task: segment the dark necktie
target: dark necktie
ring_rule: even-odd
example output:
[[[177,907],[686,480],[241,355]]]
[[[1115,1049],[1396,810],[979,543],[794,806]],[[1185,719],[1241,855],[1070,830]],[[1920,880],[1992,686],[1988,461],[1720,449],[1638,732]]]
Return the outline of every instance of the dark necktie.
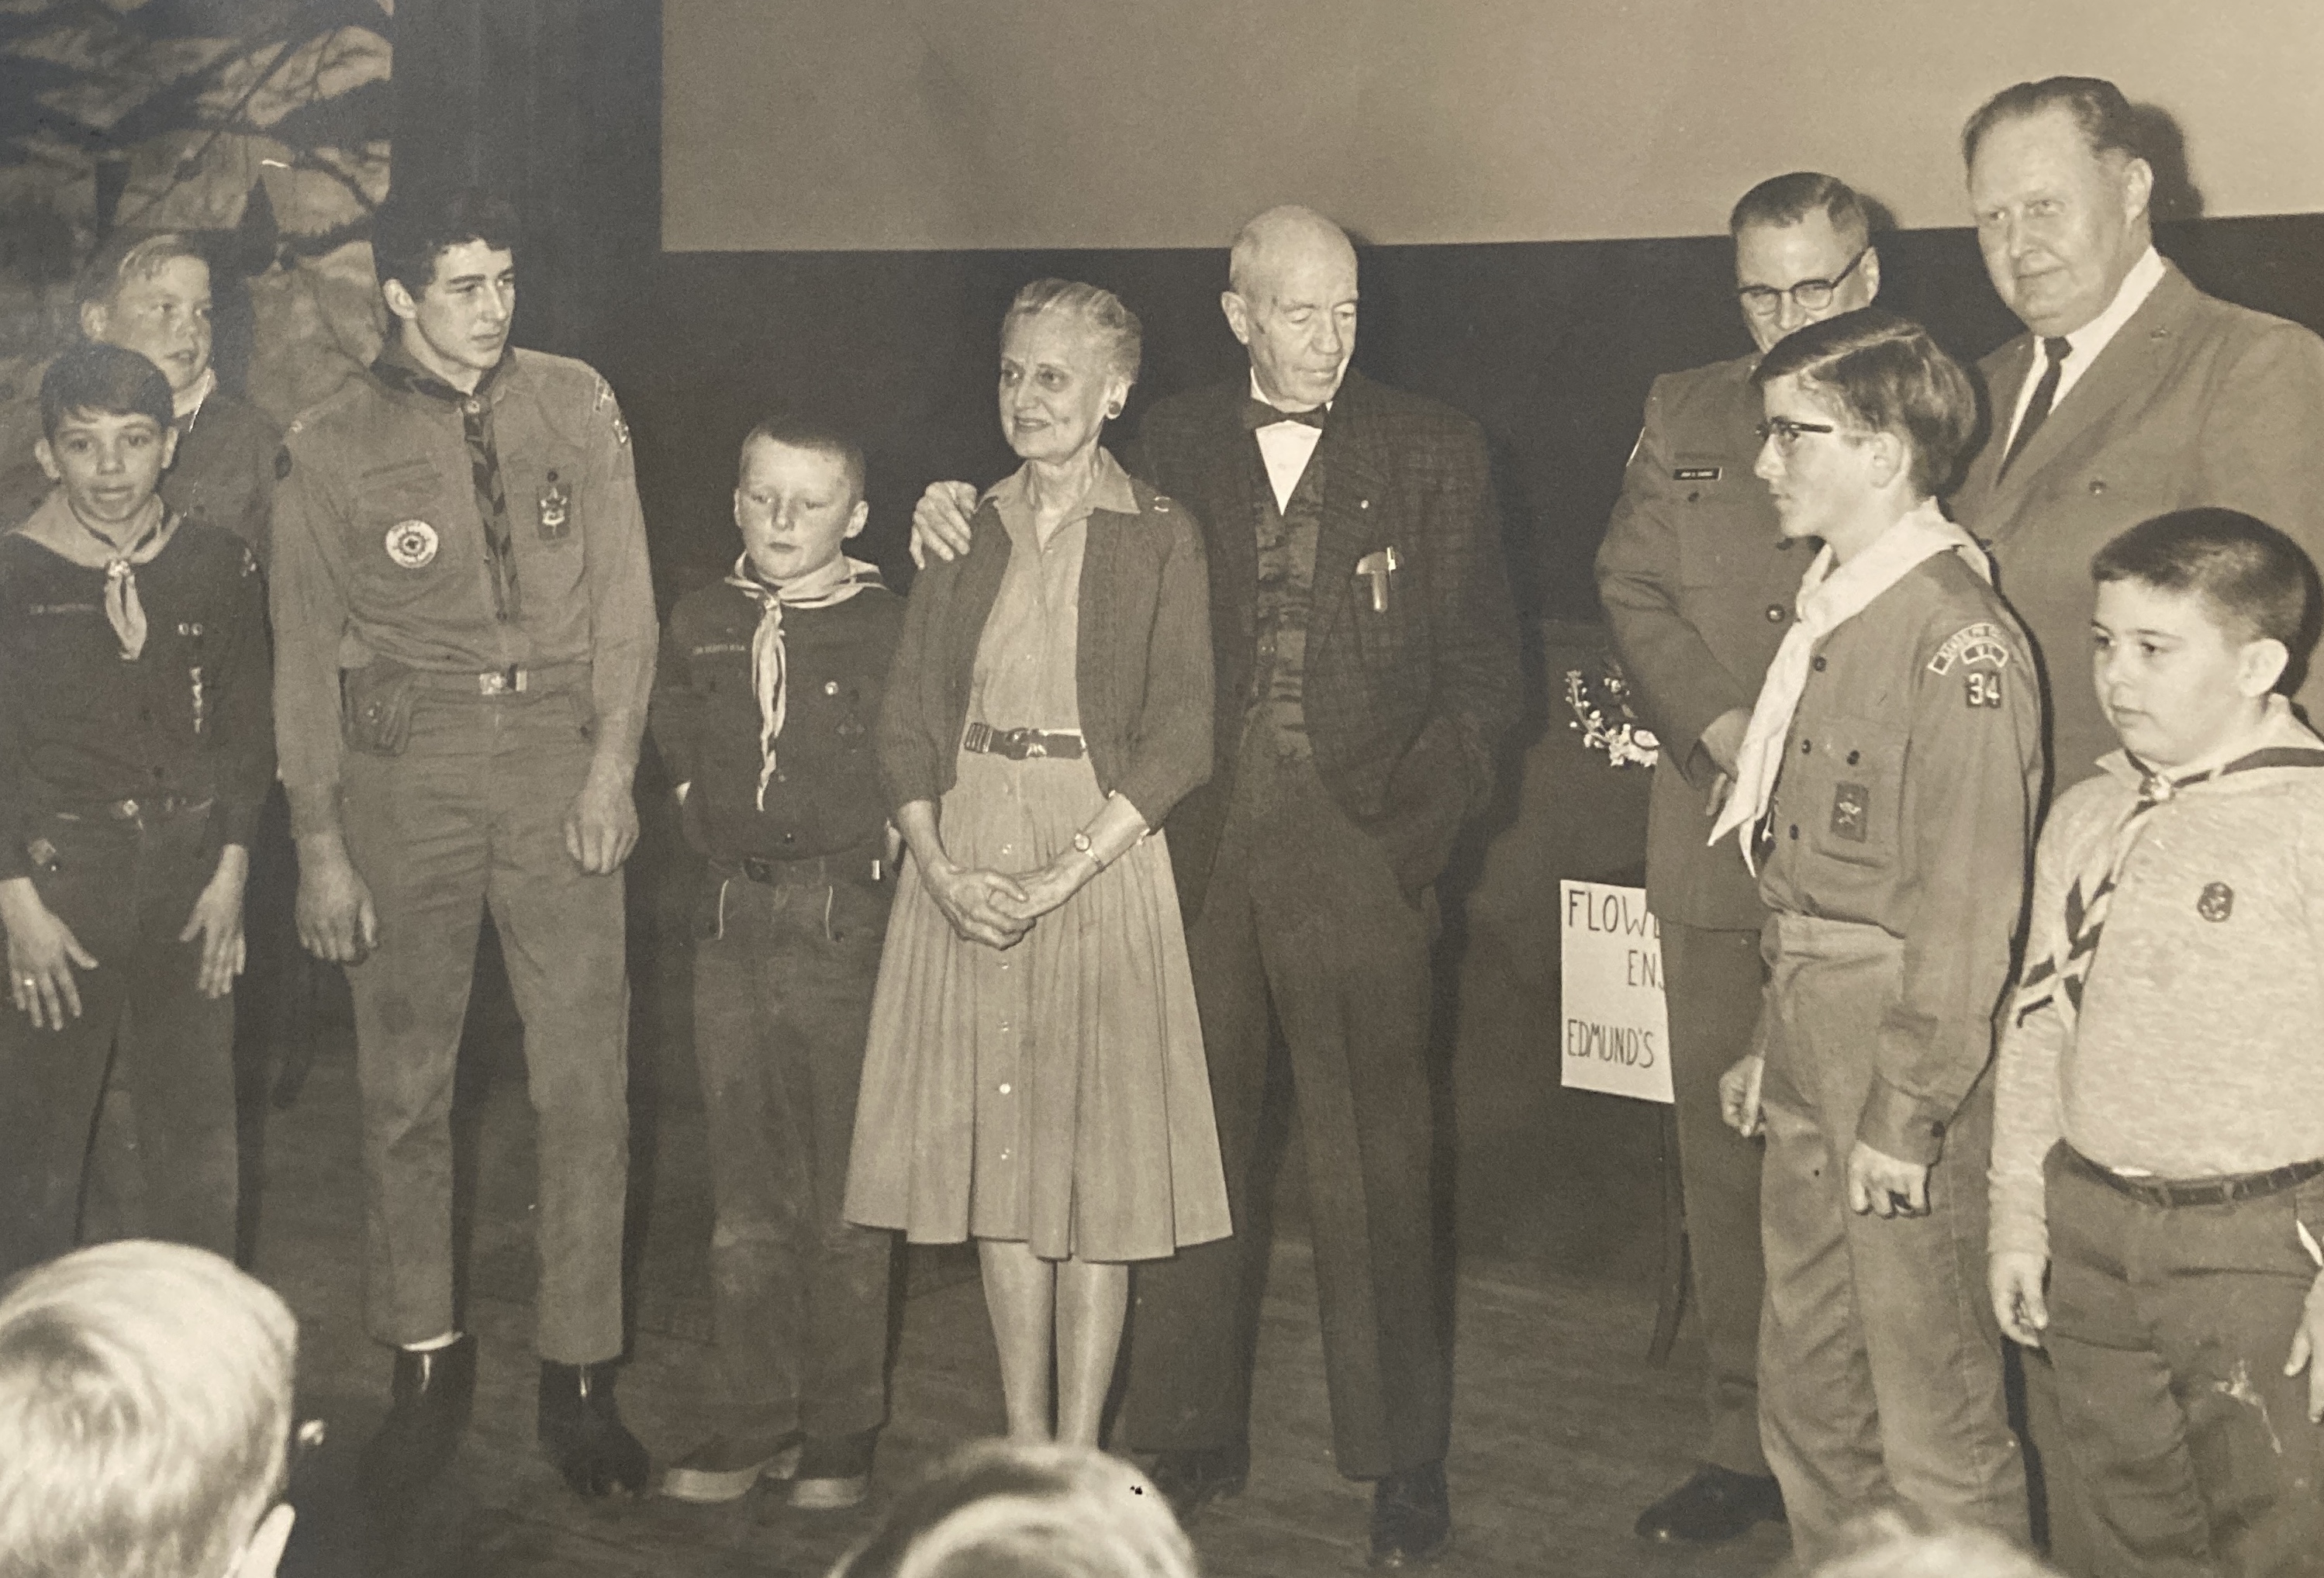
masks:
[[[2007,450],[1997,478],[2004,476],[2052,411],[2061,381],[2062,365],[2071,349],[2070,342],[2062,337],[2051,337],[2042,342],[2049,362]]]
[[[1255,432],[1262,428],[1288,421],[1302,423],[1322,430],[1325,428],[1326,411],[1323,405],[1299,411],[1286,411],[1258,398],[1247,398],[1243,409],[1243,421],[1247,429]]]

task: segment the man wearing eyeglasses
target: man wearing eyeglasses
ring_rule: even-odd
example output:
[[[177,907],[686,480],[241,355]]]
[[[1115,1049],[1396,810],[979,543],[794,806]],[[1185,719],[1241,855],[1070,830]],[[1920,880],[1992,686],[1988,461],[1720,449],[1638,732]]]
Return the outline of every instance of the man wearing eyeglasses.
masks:
[[[1992,433],[1950,502],[1952,516],[1989,544],[2001,589],[2029,631],[2045,674],[2053,796],[2089,777],[2116,741],[2089,680],[2090,558],[2128,526],[2181,508],[2211,505],[2239,509],[2286,532],[2318,563],[2324,558],[2324,342],[2303,327],[2208,297],[2153,249],[2150,203],[2154,181],[2132,106],[2112,82],[2064,76],[2006,88],[1977,111],[1963,131],[1963,154],[1980,248],[1996,291],[2028,329],[1979,365],[1989,395]],[[2072,1470],[2057,1446],[2061,1430],[2045,1355],[2024,1353],[2029,1433],[2047,1493],[2051,1558],[2070,1573],[2096,1570]],[[2324,678],[2312,665],[2297,696],[2311,717],[2324,716]]]
[[[1662,746],[1650,802],[1646,882],[1649,906],[1660,924],[1691,1268],[1708,1352],[1709,1427],[1697,1472],[1640,1515],[1637,1533],[1659,1541],[1710,1542],[1737,1536],[1784,1509],[1760,1444],[1756,1363],[1762,1276],[1759,1217],[1760,1143],[1734,1133],[1720,1120],[1718,1078],[1748,1049],[1761,996],[1760,930],[1766,911],[1733,840],[1706,847],[1708,793],[1716,779],[1732,773],[1755,697],[1787,627],[1808,556],[1782,537],[1768,489],[1753,473],[1763,402],[1750,378],[1762,355],[1799,328],[1871,303],[1879,287],[1879,262],[1863,199],[1832,176],[1801,171],[1767,180],[1746,193],[1730,215],[1738,293],[1754,354],[1657,378],[1596,568],[1617,652]]]

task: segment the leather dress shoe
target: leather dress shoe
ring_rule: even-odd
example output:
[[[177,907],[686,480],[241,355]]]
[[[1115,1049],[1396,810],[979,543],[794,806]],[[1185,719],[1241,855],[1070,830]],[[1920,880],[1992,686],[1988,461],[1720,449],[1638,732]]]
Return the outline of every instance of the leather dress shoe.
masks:
[[[786,1496],[791,1507],[810,1510],[840,1510],[858,1505],[867,1497],[878,1431],[871,1430],[836,1437],[807,1436]]]
[[[585,1497],[600,1498],[618,1493],[634,1496],[645,1491],[649,1470],[648,1453],[619,1418],[614,1398],[615,1365],[610,1361],[576,1366],[545,1360],[541,1365],[537,1435],[543,1448],[573,1489]]]
[[[408,1511],[448,1463],[471,1415],[476,1370],[476,1347],[474,1336],[464,1334],[448,1345],[424,1351],[397,1349],[392,1378],[392,1407],[384,1421],[361,1451],[357,1472],[358,1490],[375,1515],[392,1522]]]
[[[1244,1490],[1248,1481],[1249,1453],[1247,1446],[1167,1450],[1153,1455],[1146,1469],[1150,1481],[1161,1492],[1182,1526],[1189,1523],[1204,1505],[1214,1500],[1231,1499]]]
[[[1452,1532],[1448,1491],[1442,1461],[1384,1476],[1376,1482],[1370,1539],[1370,1564],[1377,1569],[1422,1566],[1435,1560],[1449,1546]]]
[[[1760,1521],[1784,1521],[1785,1514],[1780,1489],[1773,1476],[1746,1474],[1706,1463],[1686,1481],[1646,1509],[1635,1526],[1637,1536],[1659,1541],[1708,1544],[1740,1536]]]

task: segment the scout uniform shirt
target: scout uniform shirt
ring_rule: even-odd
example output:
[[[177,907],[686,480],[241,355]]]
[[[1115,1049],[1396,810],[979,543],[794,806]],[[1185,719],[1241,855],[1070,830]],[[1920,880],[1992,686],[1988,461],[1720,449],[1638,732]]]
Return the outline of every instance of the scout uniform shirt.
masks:
[[[673,607],[653,693],[651,728],[671,783],[692,783],[680,816],[689,844],[714,861],[805,859],[861,849],[880,840],[888,818],[873,733],[903,617],[904,600],[878,585],[830,606],[784,608],[788,701],[784,726],[774,743],[779,764],[759,807],[761,711],[752,683],[752,641],[761,615],[758,604],[742,589],[723,582],[689,592]]]
[[[2032,827],[2042,784],[2038,682],[2024,632],[1992,589],[1953,552],[1927,558],[1828,635],[1813,653],[1758,846],[1762,899],[1771,909],[1878,927],[1902,943],[1902,980],[1873,1038],[1874,1077],[1856,1137],[1897,1159],[1929,1164],[1941,1153],[1943,1130],[1992,1056],[1995,1011],[2009,983]]]
[[[371,367],[293,423],[278,462],[272,601],[276,643],[276,709],[282,775],[298,833],[337,827],[341,753],[339,673],[382,659],[418,669],[477,677],[480,688],[520,684],[526,670],[589,663],[587,681],[571,680],[599,717],[643,721],[655,654],[656,625],[629,436],[610,387],[585,363],[512,347],[467,397],[420,369],[397,343]]]
[[[247,844],[272,775],[263,586],[254,555],[225,531],[182,521],[157,555],[134,570],[148,632],[135,660],[126,659],[105,609],[106,569],[69,560],[22,531],[0,536],[0,881],[30,875],[42,860],[40,828],[46,816],[139,803],[192,805],[209,799],[213,844]],[[36,515],[66,511],[65,535],[81,531],[59,488]]]

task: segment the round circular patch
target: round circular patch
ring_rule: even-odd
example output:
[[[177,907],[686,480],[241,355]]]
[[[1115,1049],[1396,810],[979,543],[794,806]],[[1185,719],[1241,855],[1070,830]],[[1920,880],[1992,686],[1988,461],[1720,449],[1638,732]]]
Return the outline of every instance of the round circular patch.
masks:
[[[400,567],[408,569],[423,568],[433,561],[438,549],[439,539],[436,530],[424,521],[413,519],[401,521],[390,529],[385,537],[385,549],[391,559]]]

